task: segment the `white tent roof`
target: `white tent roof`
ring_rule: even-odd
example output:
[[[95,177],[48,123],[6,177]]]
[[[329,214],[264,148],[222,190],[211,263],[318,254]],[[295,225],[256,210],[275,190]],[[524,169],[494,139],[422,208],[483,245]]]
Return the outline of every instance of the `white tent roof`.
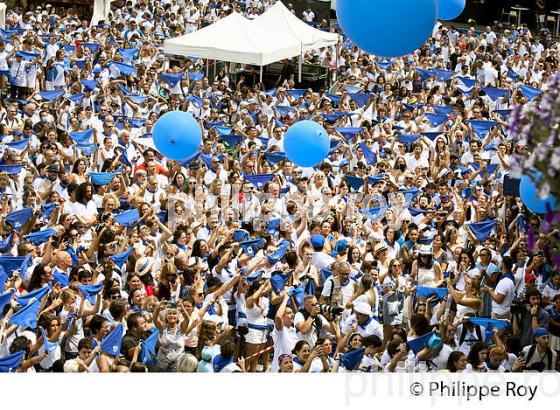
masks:
[[[279,2],[263,15],[252,21],[235,12],[213,24],[196,32],[164,41],[164,53],[171,54],[226,61],[262,66],[284,59],[299,56],[304,51],[336,44],[339,37],[335,34],[322,32],[307,25],[292,14]]]
[[[337,33],[331,33],[316,29],[302,21],[286,8],[282,2],[278,1],[263,14],[251,22],[259,26],[268,31],[271,38],[283,38],[284,40],[293,44],[299,48],[298,53],[289,57],[292,57],[306,51],[336,45],[339,39]]]

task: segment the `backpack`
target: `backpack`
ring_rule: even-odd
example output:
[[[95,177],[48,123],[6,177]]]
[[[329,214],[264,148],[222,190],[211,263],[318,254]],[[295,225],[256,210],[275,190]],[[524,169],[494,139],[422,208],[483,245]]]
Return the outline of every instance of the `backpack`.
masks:
[[[467,331],[468,330],[466,326],[463,323],[463,326],[461,334],[459,338],[459,341],[458,346],[461,346],[463,343],[466,337]],[[479,325],[475,325],[475,332],[477,336],[477,338],[481,341],[483,341],[481,329]]]
[[[329,305],[332,306],[337,307],[342,305],[342,285],[339,277],[334,277],[333,275],[332,279],[332,283],[331,292],[329,298]]]

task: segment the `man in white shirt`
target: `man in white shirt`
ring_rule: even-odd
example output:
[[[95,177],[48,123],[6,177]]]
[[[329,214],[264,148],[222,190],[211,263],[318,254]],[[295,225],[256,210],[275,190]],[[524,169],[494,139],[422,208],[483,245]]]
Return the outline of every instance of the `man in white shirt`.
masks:
[[[315,18],[315,14],[314,13],[309,6],[302,14],[303,14],[303,20],[307,22],[313,22]]]
[[[513,264],[511,257],[507,256],[502,259],[502,276],[495,289],[492,289],[487,286],[482,287],[480,291],[488,293],[492,300],[492,318],[497,319],[511,319],[511,313],[510,309],[514,298],[515,281],[511,271]]]
[[[293,311],[287,304],[290,298],[283,290],[283,300],[277,311],[275,318],[274,329],[271,334],[272,336],[274,347],[274,356],[272,364],[272,372],[279,372],[279,359],[282,354],[290,354],[294,348],[297,341],[296,329],[294,325],[294,315]]]

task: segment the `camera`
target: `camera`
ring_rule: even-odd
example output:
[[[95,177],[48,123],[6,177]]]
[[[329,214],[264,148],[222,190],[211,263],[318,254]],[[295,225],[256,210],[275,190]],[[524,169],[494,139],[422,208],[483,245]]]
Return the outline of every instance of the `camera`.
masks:
[[[177,302],[173,301],[169,301],[165,302],[165,304],[167,308],[176,309],[177,307]]]
[[[343,313],[345,309],[341,307],[335,307],[321,304],[317,304],[317,306],[319,306],[321,315],[322,314],[329,314],[333,317],[336,317]]]
[[[514,301],[512,304],[510,309],[512,314],[517,315],[523,314],[527,309],[527,304],[521,301]]]

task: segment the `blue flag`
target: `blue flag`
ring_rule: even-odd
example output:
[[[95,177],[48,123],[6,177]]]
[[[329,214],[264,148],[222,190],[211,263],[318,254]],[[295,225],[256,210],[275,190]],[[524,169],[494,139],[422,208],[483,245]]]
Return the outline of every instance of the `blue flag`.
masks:
[[[119,214],[115,215],[115,220],[120,224],[128,228],[129,227],[133,225],[137,222],[139,218],[139,214],[137,209],[133,209],[131,210],[125,211]]]
[[[329,114],[321,113],[321,115],[327,122],[331,123],[335,123],[338,119],[343,117],[352,115],[351,113],[341,112],[335,112],[337,113]]]
[[[82,145],[86,145],[91,143],[91,138],[95,129],[91,128],[89,129],[84,131],[80,131],[74,132],[69,133],[70,137],[78,144]]]
[[[412,144],[420,138],[420,134],[399,134],[397,137],[400,142],[401,142],[409,148],[413,145]]]
[[[368,219],[372,220],[373,221],[379,221],[384,217],[385,213],[389,207],[387,206],[376,206],[378,207],[373,207],[359,210],[358,212],[363,215]]]
[[[519,74],[518,74],[512,70],[508,70],[507,75],[510,78],[514,81],[515,81],[519,78]]]
[[[183,161],[180,162],[182,166],[187,167],[188,167],[191,162],[195,161],[201,156],[201,152],[199,150],[198,152],[192,155],[188,158]]]
[[[53,101],[64,95],[65,91],[63,90],[54,90],[50,91],[42,91],[37,94],[44,99],[49,101]]]
[[[220,135],[220,139],[224,141],[229,147],[236,147],[242,140],[243,142],[244,137],[240,135]]]
[[[494,329],[503,330],[509,326],[509,322],[506,320],[471,317],[469,320],[472,324],[481,326],[487,329]]]
[[[271,282],[272,289],[276,295],[279,295],[281,292],[285,287],[289,279],[292,275],[292,273],[291,272],[284,274],[280,273],[282,272],[277,271],[272,274],[270,280],[270,284]]]
[[[376,63],[381,70],[387,71],[393,64],[393,62],[391,61],[384,61],[382,62],[378,61]]]
[[[340,355],[340,365],[349,371],[352,371],[360,364],[365,352],[365,347],[362,348],[348,352],[348,353]]]
[[[404,107],[406,111],[412,111],[416,109],[420,110],[421,109],[425,106],[424,105],[423,103],[413,104],[409,104],[403,103],[403,107]]]
[[[190,80],[193,81],[199,81],[203,79],[204,78],[204,74],[197,72],[190,72],[188,75]]]
[[[41,206],[41,216],[44,220],[49,219],[51,215],[54,211],[56,207],[56,203],[52,202],[42,205]]]
[[[294,107],[288,106],[281,106],[279,105],[274,107],[280,117],[284,117],[288,115],[290,112],[294,110]]]
[[[17,352],[0,358],[0,373],[12,373],[16,372],[25,356],[25,349]]]
[[[0,165],[0,173],[4,172],[9,175],[18,175],[21,171],[27,165],[23,164],[13,164],[11,165]]]
[[[416,288],[416,292],[418,297],[426,298],[427,299],[433,296],[437,297],[438,299],[442,299],[448,294],[448,290],[445,288],[439,288],[429,287],[419,286],[417,287]]]
[[[468,224],[466,225],[471,231],[480,243],[481,242],[485,241],[491,233],[495,226],[496,226],[497,222],[496,220],[492,220],[488,221],[481,222]]]
[[[290,242],[284,241],[276,251],[267,256],[267,259],[270,264],[274,264],[282,260],[290,246]]]
[[[122,56],[124,60],[135,60],[138,56],[139,50],[136,48],[129,48],[123,49],[125,48],[119,48],[118,50],[117,48],[117,53]]]
[[[508,110],[494,110],[493,112],[500,116],[504,121],[507,121],[509,118],[512,111],[511,109],[506,109]]]
[[[251,256],[254,256],[258,251],[266,242],[266,240],[262,238],[257,238],[259,239],[247,240],[239,242],[240,247],[242,248],[244,252]]]
[[[24,328],[36,329],[37,325],[37,317],[39,312],[40,304],[39,300],[35,300],[19,310],[9,318],[9,322],[16,325],[20,326]]]
[[[20,140],[11,142],[6,144],[8,147],[17,151],[22,151],[26,149],[29,144],[29,138],[25,138]]]
[[[95,53],[100,47],[100,45],[95,43],[84,43],[83,46],[84,46],[89,49],[89,50],[91,53]]]
[[[28,222],[33,216],[33,209],[29,207],[30,208],[25,208],[20,210],[14,211],[10,213],[6,216],[5,220],[15,231],[20,232],[21,230]]]
[[[370,165],[375,165],[377,162],[377,155],[364,143],[366,142],[361,142],[359,145],[366,160],[369,166]]]
[[[368,183],[371,184],[376,184],[384,180],[385,173],[381,173],[374,176],[368,176]]]
[[[489,98],[493,101],[495,101],[509,93],[507,89],[501,89],[493,87],[484,87],[483,90]]]
[[[132,253],[134,249],[132,246],[123,252],[110,256],[110,259],[113,260],[117,267],[118,267],[120,271],[127,261],[131,253]]]
[[[362,131],[362,128],[356,127],[335,127],[335,130],[343,136],[347,142],[354,138],[354,137]]]
[[[321,276],[324,283],[329,277],[333,275],[333,274],[332,270],[324,268],[322,269],[321,270]]]
[[[453,109],[453,107],[447,106],[442,106],[436,105],[432,107],[434,110],[436,114],[441,114],[448,115],[452,113]]]
[[[272,235],[276,234],[281,223],[281,219],[279,218],[275,218],[270,220],[267,222],[267,231]]]
[[[91,91],[95,90],[98,86],[98,81],[94,80],[88,80],[82,79],[80,81],[86,91]]]
[[[26,256],[16,256],[18,257],[10,256],[0,256],[0,265],[8,277],[11,277],[15,270],[19,270],[20,277],[23,278],[28,267],[29,262],[31,259],[31,254]]]
[[[419,209],[411,207],[408,207],[408,211],[409,211],[412,217],[413,217],[417,216],[421,214],[425,214],[434,212],[434,210],[427,210]]]
[[[132,118],[128,117],[126,120],[131,126],[133,128],[142,128],[145,124],[146,120],[144,119],[136,118]]]
[[[425,113],[425,115],[428,120],[433,127],[438,127],[443,124],[447,122],[449,119],[448,115],[443,114]]]
[[[43,328],[42,332],[43,344],[46,352],[49,353],[53,351],[59,346],[60,342],[50,342],[47,337],[46,332]]]
[[[103,288],[103,283],[98,283],[100,284],[92,285],[79,285],[77,289],[81,290],[86,299],[92,304],[95,304],[97,296],[97,295],[102,288]]]
[[[287,290],[287,294],[289,297],[293,297],[294,300],[296,305],[294,308],[297,310],[299,310],[303,304],[303,302],[305,294],[305,285],[301,285],[298,287]],[[290,303],[291,305],[291,300]]]
[[[46,285],[41,288],[36,289],[24,295],[20,296],[16,298],[16,302],[22,307],[27,306],[33,299],[37,299],[40,303],[44,297],[50,292],[50,286]]]
[[[160,73],[160,78],[166,83],[172,87],[175,87],[182,79],[184,75],[184,73],[178,73],[172,74],[164,73]]]
[[[417,73],[423,82],[433,77],[436,74],[431,70],[427,70],[419,68],[414,68],[414,69]]]
[[[0,253],[6,253],[11,249],[13,245],[14,233],[12,232],[8,237],[0,241]],[[1,292],[1,288],[0,290]]]
[[[76,145],[76,149],[78,149],[83,155],[88,156],[88,157],[92,155],[97,147],[97,144],[93,143],[91,144],[84,144],[86,145],[78,144]]]
[[[530,101],[539,96],[544,93],[543,92],[543,91],[533,87],[521,84],[519,88],[528,101]]]
[[[98,186],[103,186],[109,184],[116,175],[116,173],[114,172],[89,172],[89,175],[91,179],[92,184]]]
[[[410,195],[411,200],[417,197],[420,192],[420,189],[418,188],[413,188],[411,189],[403,189],[399,190],[405,197],[406,199],[407,195]]]
[[[268,161],[271,165],[275,165],[280,162],[287,159],[287,157],[285,153],[281,152],[276,152],[272,153],[266,152],[265,155]]]
[[[466,122],[470,124],[473,130],[479,137],[479,138],[483,138],[491,129],[493,127],[498,125],[498,123],[494,121],[478,120],[467,120]]]
[[[464,85],[466,87],[469,89],[472,89],[477,84],[477,80],[464,77],[457,77]]]
[[[84,97],[84,93],[78,93],[80,94],[71,95],[67,98],[71,101],[76,104],[80,104],[82,101]]]
[[[294,98],[298,99],[303,97],[303,96],[307,91],[307,89],[287,89],[286,92],[289,95]]]
[[[111,61],[107,64],[112,65],[114,65],[119,71],[121,75],[123,75],[127,76],[135,72],[137,70],[134,66],[115,61]]]
[[[258,189],[258,190],[262,190],[267,183],[276,176],[274,175],[276,174],[263,174],[259,175],[246,175],[243,177]]]
[[[214,126],[215,130],[217,131],[220,136],[229,135],[231,135],[233,131],[233,128],[228,126]]]
[[[56,230],[51,228],[46,229],[30,233],[25,238],[26,241],[32,243],[32,244],[37,246],[48,241],[50,237],[56,234]]]
[[[369,100],[373,97],[373,94],[367,93],[349,93],[348,96],[360,107],[362,107],[366,105]]]
[[[241,229],[236,229],[233,234],[233,240],[236,242],[241,242],[248,241],[250,240],[250,236],[248,232],[248,231]]]
[[[433,331],[424,335],[412,340],[409,339],[407,342],[408,347],[416,354],[418,354],[421,350],[425,348],[428,341],[434,333]]]
[[[358,191],[363,185],[364,181],[363,178],[358,177],[351,175],[345,175],[346,180],[350,186],[354,191]]]
[[[101,342],[101,350],[106,353],[113,356],[118,356],[120,353],[123,335],[123,326],[120,322],[116,327],[103,338]]]
[[[149,365],[156,366],[156,353],[155,351],[159,336],[160,333],[158,329],[154,328],[150,331],[153,332],[144,340],[142,342],[141,350],[139,356],[139,360],[143,363]]]
[[[1,294],[0,295],[0,318],[3,317],[3,310],[6,305],[10,303],[15,291],[11,290],[5,293]],[[0,279],[3,278],[5,284],[7,277],[1,270],[0,273]],[[2,282],[2,287],[0,287],[0,290],[3,289],[4,284]]]
[[[451,79],[451,77],[455,74],[454,71],[450,71],[438,69],[433,69],[433,71],[437,79],[441,81],[445,82]]]
[[[438,137],[443,134],[445,133],[440,131],[436,131],[434,132],[422,132],[421,135],[423,135],[427,137],[432,141],[433,141]]]

